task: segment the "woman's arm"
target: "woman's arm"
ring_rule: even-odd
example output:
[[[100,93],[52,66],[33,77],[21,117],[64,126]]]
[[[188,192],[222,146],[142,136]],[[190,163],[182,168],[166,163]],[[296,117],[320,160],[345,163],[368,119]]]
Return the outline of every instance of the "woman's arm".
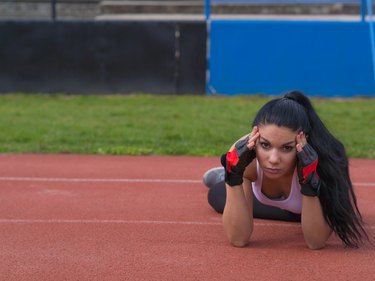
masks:
[[[326,242],[330,236],[332,232],[332,230],[327,223],[323,215],[323,211],[318,197],[303,196],[301,221],[302,229],[304,237],[306,243],[309,248],[314,250],[323,248]]]
[[[325,243],[332,233],[332,230],[327,223],[325,219],[318,195],[319,195],[320,183],[320,178],[316,171],[316,169],[318,162],[318,156],[314,149],[307,143],[307,139],[302,131],[296,138],[296,146],[298,153],[298,165],[299,179],[301,186],[301,192],[303,195],[301,221],[304,238],[306,243],[310,249],[320,249],[324,247]]]
[[[226,202],[223,214],[223,225],[226,233],[231,244],[237,247],[243,247],[247,245],[253,230],[253,208],[251,182],[248,178],[251,177],[252,172],[251,171],[255,169],[255,161],[253,161],[255,154],[254,147],[259,135],[258,128],[254,127],[251,134],[242,138],[234,144],[226,155],[225,161],[226,181]]]
[[[247,245],[249,241],[251,235],[253,231],[253,209],[252,194],[251,185],[250,181],[245,179],[242,185],[232,187],[227,185],[226,188],[227,192],[226,203],[225,208],[223,214],[223,223],[224,229],[231,244],[236,247],[243,247]]]

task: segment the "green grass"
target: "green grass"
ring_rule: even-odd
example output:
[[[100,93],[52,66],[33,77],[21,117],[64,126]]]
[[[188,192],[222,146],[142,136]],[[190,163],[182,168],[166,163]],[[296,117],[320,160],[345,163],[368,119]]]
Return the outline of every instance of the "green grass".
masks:
[[[256,112],[269,98],[258,96],[236,97],[172,96],[143,95],[109,96],[26,95],[20,94],[0,95],[0,153],[68,153],[101,154],[152,155],[218,155],[226,151],[235,139],[250,131],[252,120]],[[333,100],[312,99],[315,107],[329,129],[345,144],[349,157],[375,158],[375,99],[351,99]]]

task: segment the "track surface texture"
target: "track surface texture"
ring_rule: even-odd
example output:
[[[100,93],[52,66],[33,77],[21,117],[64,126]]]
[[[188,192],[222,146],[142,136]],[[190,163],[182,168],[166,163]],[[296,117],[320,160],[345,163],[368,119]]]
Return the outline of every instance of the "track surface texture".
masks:
[[[207,203],[207,189],[201,182],[202,175],[207,169],[220,165],[217,157],[102,156],[78,155],[0,155],[0,280],[168,280],[362,280],[375,280],[375,247],[366,245],[358,249],[346,249],[336,236],[332,236],[325,249],[316,251],[309,250],[304,243],[300,224],[266,220],[256,220],[252,240],[247,248],[235,248],[228,243],[221,224],[221,215],[214,212]],[[375,160],[350,159],[350,170],[360,209],[372,237],[375,230]]]

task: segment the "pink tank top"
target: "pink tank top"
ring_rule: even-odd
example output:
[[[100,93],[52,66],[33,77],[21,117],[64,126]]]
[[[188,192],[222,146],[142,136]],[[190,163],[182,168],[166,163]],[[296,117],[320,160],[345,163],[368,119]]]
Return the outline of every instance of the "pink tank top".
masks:
[[[254,182],[252,182],[252,187],[254,195],[261,203],[272,206],[289,211],[294,213],[301,214],[302,208],[302,195],[300,192],[301,187],[298,181],[297,169],[295,169],[292,181],[291,189],[290,193],[288,197],[284,199],[272,199],[264,195],[261,190],[262,188],[263,172],[257,160],[257,180]]]

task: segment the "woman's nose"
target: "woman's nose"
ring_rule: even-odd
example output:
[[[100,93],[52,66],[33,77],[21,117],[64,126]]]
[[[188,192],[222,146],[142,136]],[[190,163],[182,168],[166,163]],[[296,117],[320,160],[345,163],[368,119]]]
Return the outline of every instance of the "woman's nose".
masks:
[[[280,159],[278,151],[275,149],[274,149],[270,151],[269,158],[269,162],[273,164],[279,163],[280,161]]]

